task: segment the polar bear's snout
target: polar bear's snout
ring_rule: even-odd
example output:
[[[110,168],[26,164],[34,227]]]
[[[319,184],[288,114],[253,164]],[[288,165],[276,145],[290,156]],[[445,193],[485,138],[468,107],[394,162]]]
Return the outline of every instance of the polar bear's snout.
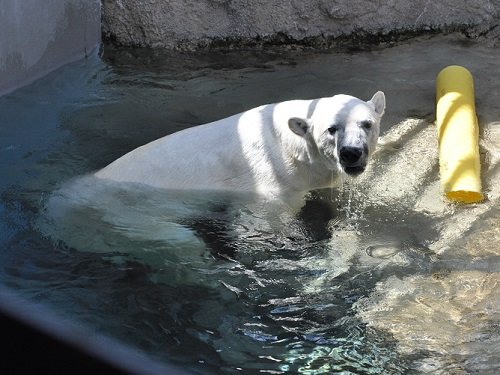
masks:
[[[364,171],[367,163],[367,156],[368,152],[367,147],[346,146],[342,146],[339,151],[339,161],[341,166],[345,173],[352,175],[358,175]]]
[[[344,146],[345,147],[341,147],[339,154],[341,163],[347,166],[353,166],[357,164],[361,158],[363,154],[363,148],[358,147]]]

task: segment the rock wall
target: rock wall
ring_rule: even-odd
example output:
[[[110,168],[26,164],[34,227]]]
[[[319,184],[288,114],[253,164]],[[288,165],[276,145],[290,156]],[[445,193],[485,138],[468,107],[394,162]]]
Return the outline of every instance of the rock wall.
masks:
[[[375,41],[399,34],[418,33],[432,31],[460,30],[475,35],[483,35],[496,28],[499,22],[500,0],[415,0],[411,1],[391,0],[245,0],[103,0],[103,34],[105,39],[120,45],[189,49],[193,49],[216,45],[281,44],[329,45],[338,40],[367,40]]]
[[[91,52],[100,43],[100,0],[92,0],[0,0],[0,95],[13,90],[36,79],[66,63],[80,58]]]

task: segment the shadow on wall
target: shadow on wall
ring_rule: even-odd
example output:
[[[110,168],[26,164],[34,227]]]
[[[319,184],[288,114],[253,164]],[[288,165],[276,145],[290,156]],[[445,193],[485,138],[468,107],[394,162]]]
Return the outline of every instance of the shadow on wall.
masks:
[[[100,41],[100,0],[87,1],[83,0],[48,0],[41,3],[36,0],[1,0],[0,5],[0,13],[2,17],[0,28],[0,96],[32,82],[65,64],[85,57],[93,51]]]

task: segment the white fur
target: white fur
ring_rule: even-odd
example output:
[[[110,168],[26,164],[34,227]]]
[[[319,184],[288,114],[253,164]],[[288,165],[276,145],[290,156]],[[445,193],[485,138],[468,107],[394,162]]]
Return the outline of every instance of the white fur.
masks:
[[[301,195],[312,189],[331,186],[333,178],[337,176],[342,169],[338,154],[339,147],[345,144],[365,144],[368,150],[367,159],[374,149],[378,138],[380,121],[385,108],[385,98],[383,92],[377,92],[368,103],[346,94],[312,100],[295,100],[261,106],[218,121],[184,130],[154,141],[130,152],[96,173],[95,177],[121,182],[139,183],[166,189],[192,189],[223,190],[256,192],[270,196]],[[339,130],[332,136],[327,129],[333,125]],[[369,130],[362,127],[367,120],[373,124]]]

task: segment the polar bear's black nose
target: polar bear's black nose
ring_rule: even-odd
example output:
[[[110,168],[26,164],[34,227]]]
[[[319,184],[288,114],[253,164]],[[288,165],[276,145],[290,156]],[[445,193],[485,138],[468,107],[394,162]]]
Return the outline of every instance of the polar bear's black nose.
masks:
[[[340,149],[339,154],[341,163],[345,164],[350,165],[357,163],[361,157],[363,152],[362,148],[355,147],[349,146],[344,146]]]

